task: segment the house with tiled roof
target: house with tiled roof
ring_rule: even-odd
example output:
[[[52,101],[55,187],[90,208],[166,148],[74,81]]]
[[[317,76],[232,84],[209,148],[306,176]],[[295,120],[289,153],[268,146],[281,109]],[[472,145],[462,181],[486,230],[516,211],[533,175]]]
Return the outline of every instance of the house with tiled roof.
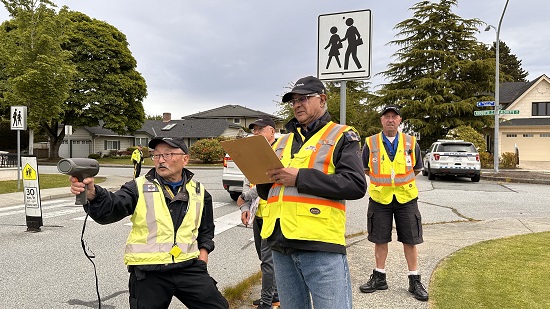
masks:
[[[187,145],[190,146],[200,139],[220,137],[235,137],[243,132],[243,128],[247,128],[250,123],[259,118],[266,117],[272,117],[279,128],[282,128],[282,119],[266,113],[237,105],[228,105],[176,119],[171,119],[171,113],[163,113],[163,120],[146,120],[140,129],[131,134],[121,135],[100,126],[77,128],[73,130],[72,135],[66,135],[59,151],[60,157],[86,157],[90,154],[105,154],[115,150],[124,150],[136,145],[146,145],[154,137],[183,137],[186,141]]]
[[[241,126],[244,128],[249,128],[247,126],[259,118],[269,117],[273,119],[276,125],[276,131],[279,133],[284,126],[284,119],[264,112],[237,105],[226,105],[220,107],[182,117],[182,119],[225,119],[227,122]]]
[[[550,121],[550,80],[546,75],[542,75],[530,82],[522,82],[500,83],[499,97],[500,108],[508,114],[500,114],[499,131],[499,151],[500,155],[505,152],[515,152],[516,148],[519,150],[520,166],[522,160],[527,161],[550,161]],[[493,144],[493,133],[488,133],[488,144],[491,152],[494,149]]]

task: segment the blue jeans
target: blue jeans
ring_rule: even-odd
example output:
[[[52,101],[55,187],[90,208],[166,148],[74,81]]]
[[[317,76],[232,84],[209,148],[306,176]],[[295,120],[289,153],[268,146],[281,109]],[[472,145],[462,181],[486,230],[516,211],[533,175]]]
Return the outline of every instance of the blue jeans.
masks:
[[[315,309],[352,309],[351,279],[346,255],[337,253],[306,251],[299,251],[286,255],[276,251],[272,251],[276,278],[279,296],[282,308],[312,309],[311,300]]]

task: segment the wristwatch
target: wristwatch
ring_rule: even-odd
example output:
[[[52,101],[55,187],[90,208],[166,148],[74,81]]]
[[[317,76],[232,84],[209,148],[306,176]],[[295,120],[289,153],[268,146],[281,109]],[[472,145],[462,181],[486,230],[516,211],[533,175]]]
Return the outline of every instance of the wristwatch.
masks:
[[[244,200],[245,200],[245,193],[243,192],[240,196],[241,199]]]

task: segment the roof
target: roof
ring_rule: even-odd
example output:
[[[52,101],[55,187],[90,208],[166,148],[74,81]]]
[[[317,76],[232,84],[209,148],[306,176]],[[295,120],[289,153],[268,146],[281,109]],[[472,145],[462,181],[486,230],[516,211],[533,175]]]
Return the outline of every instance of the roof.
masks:
[[[499,104],[510,104],[514,102],[530,88],[537,82],[542,78],[546,76],[544,74],[536,78],[529,82],[508,82],[500,84],[499,93],[500,94],[499,99]]]
[[[117,133],[108,129],[106,129],[100,126],[92,127],[84,126],[83,129],[84,129],[94,136],[104,136],[123,137],[131,137],[134,136],[129,134],[125,135],[120,135]]]
[[[146,120],[142,127],[135,132],[144,132],[152,136],[194,138],[211,138],[220,136],[228,128],[233,128],[240,129],[241,126],[227,122],[225,119],[179,119],[177,120],[173,120],[166,122],[159,120]]]
[[[514,118],[507,121],[502,122],[498,125],[503,126],[550,126],[550,117],[547,117],[543,118]]]
[[[219,119],[238,118],[255,118],[270,117],[276,122],[284,120],[279,117],[260,111],[252,109],[238,105],[226,105],[220,107],[186,116],[182,117],[182,119],[194,119],[215,118]]]

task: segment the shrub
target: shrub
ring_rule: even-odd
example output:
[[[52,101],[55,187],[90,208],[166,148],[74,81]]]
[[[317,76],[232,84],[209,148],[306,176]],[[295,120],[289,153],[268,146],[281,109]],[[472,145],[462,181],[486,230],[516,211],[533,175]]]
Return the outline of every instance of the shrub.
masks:
[[[225,153],[218,139],[201,139],[194,143],[190,148],[190,154],[192,158],[197,159],[205,163],[210,163],[222,160]]]
[[[90,154],[89,153],[88,158],[93,159],[100,159],[101,155],[100,157],[100,154],[98,154],[92,153],[94,154]]]
[[[491,153],[487,152],[479,152],[481,165],[481,168],[492,168],[494,164],[493,160],[493,156]]]
[[[482,134],[476,131],[472,127],[468,126],[460,126],[449,130],[446,136],[447,139],[462,140],[470,142],[474,144],[476,148],[480,153],[487,150],[487,146],[484,138]]]
[[[517,158],[515,153],[511,152],[504,152],[501,157],[500,160],[499,166],[505,168],[516,168],[518,161],[517,163]]]

